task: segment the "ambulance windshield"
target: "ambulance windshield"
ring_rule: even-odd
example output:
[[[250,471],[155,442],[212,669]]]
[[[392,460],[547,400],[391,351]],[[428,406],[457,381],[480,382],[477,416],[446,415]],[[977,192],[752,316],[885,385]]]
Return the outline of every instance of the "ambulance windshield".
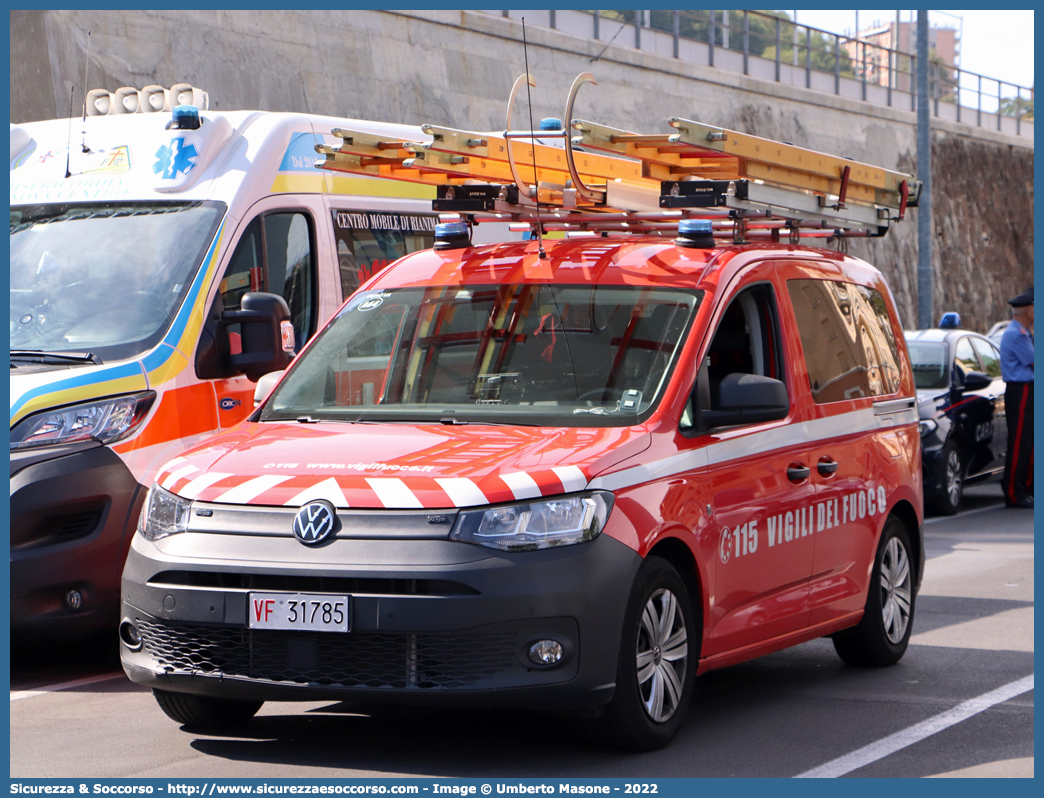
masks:
[[[10,208],[10,349],[48,352],[90,352],[103,361],[131,358],[157,345],[177,313],[224,213],[225,205],[217,202],[94,203],[17,206]]]
[[[365,292],[354,297],[301,356],[265,406],[261,421],[307,418],[316,420],[490,423],[560,426],[609,426],[632,424],[661,397],[703,292],[631,286],[559,286],[540,283],[403,289]]]

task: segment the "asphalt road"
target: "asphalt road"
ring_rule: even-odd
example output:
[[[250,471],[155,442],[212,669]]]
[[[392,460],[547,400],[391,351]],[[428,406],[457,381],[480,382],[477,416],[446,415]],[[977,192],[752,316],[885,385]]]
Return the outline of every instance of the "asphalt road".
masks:
[[[929,518],[924,529],[929,557],[910,649],[897,667],[862,670],[842,665],[828,640],[820,640],[700,677],[685,727],[668,750],[641,755],[622,754],[597,747],[578,724],[544,713],[387,711],[365,716],[341,704],[268,704],[236,735],[201,735],[178,727],[159,710],[149,693],[123,678],[114,648],[105,641],[55,647],[24,640],[12,651],[10,776],[14,777],[236,778],[358,776],[504,777],[787,777],[801,774],[856,777],[1033,776],[1033,768],[1033,646],[1033,513],[1001,507],[996,485],[969,490],[965,510],[956,518]]]

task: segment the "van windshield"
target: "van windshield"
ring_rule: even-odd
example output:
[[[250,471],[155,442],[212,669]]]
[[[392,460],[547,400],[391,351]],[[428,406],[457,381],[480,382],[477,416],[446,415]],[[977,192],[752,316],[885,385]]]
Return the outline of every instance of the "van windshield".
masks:
[[[160,341],[177,312],[220,223],[226,207],[220,202],[95,203],[18,206],[10,208],[10,345],[13,350],[39,350],[45,352],[91,352],[103,361],[127,359],[148,350]]]
[[[353,297],[300,357],[264,407],[261,421],[309,418],[314,420],[491,423],[582,427],[632,425],[661,398],[702,294],[698,291],[627,286],[566,286],[512,284],[417,288],[364,292]]]

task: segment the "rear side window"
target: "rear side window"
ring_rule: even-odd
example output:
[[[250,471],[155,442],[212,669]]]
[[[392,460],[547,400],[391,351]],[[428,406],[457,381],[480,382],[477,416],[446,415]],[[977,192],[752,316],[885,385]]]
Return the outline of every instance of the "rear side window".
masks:
[[[434,228],[437,218],[433,215],[352,211],[333,209],[332,218],[337,246],[342,298],[346,299],[354,293],[363,282],[399,258],[416,251],[432,247],[434,242]]]
[[[997,378],[1001,377],[1001,370],[998,350],[990,343],[984,339],[972,338],[971,341],[982,362],[986,374],[992,378]]]
[[[818,404],[863,397],[887,395],[897,391],[900,384],[899,357],[893,329],[883,297],[877,290],[844,282],[818,280],[789,280],[788,289],[797,320],[813,397]]]

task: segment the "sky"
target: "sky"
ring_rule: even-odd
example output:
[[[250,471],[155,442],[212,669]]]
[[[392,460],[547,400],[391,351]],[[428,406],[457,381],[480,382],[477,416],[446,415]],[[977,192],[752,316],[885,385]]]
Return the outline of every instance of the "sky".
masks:
[[[963,41],[959,67],[988,77],[1029,87],[1034,85],[1034,12],[1030,10],[1003,10],[995,11],[962,9],[953,11],[929,11],[929,24],[941,27],[951,27],[961,31],[963,18]],[[855,30],[856,10],[797,10],[797,23],[841,34]],[[879,21],[884,24],[895,20],[897,10],[859,10],[859,28],[864,29]],[[916,11],[899,11],[902,22],[916,21]],[[792,19],[795,12],[787,11]],[[1005,94],[1013,93],[1011,89],[1006,89]]]

